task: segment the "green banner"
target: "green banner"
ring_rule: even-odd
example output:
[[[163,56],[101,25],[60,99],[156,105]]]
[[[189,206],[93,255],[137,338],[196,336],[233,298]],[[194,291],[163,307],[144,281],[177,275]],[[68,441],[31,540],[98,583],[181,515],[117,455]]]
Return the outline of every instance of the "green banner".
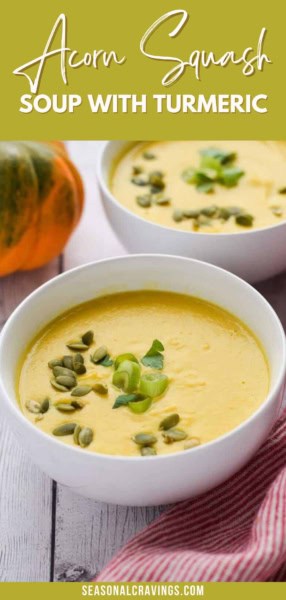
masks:
[[[4,599],[23,600],[50,600],[51,594],[54,600],[78,600],[82,598],[102,598],[112,600],[119,598],[153,598],[157,600],[168,600],[176,598],[188,599],[193,598],[204,598],[208,600],[234,600],[259,598],[259,600],[267,600],[271,597],[276,600],[285,600],[285,585],[278,583],[222,583],[218,584],[213,583],[135,583],[128,583],[13,583],[0,583],[0,591]]]
[[[140,3],[129,0],[106,2],[58,0],[41,3],[36,0],[27,0],[22,3],[7,3],[2,17],[0,43],[1,119],[1,138],[6,139],[58,138],[63,139],[247,139],[282,139],[286,137],[284,67],[286,43],[285,31],[286,3],[276,0],[269,2],[242,0],[233,4],[226,0],[216,2],[196,0],[146,0]]]

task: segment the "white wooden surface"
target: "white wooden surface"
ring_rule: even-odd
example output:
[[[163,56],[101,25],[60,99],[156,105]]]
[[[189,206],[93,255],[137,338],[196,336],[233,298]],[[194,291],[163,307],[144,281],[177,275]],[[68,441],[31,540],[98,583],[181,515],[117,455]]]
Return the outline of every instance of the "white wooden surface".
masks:
[[[54,483],[37,469],[23,453],[6,426],[5,422],[0,422],[0,581],[67,581],[84,580],[96,575],[120,547],[137,532],[159,515],[162,508],[128,508],[102,504],[75,495],[67,489]],[[0,280],[0,327],[20,301],[40,284],[62,271],[87,262],[124,253],[124,249],[116,239],[107,223],[100,204],[96,182],[95,166],[99,142],[69,142],[69,150],[84,179],[86,191],[86,207],[81,223],[67,247],[63,256],[46,267],[35,272],[18,274]],[[286,328],[286,274],[261,284],[257,287],[274,306]]]

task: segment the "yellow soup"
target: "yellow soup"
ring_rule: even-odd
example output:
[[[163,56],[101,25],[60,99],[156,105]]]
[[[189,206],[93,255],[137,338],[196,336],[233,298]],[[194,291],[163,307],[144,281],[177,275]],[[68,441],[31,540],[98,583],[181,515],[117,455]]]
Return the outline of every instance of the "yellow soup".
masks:
[[[163,141],[137,144],[129,149],[114,166],[110,183],[111,190],[119,202],[128,209],[143,218],[160,225],[190,231],[197,231],[205,233],[233,233],[277,224],[286,219],[286,142],[254,141]]]
[[[106,296],[72,309],[49,324],[37,337],[26,352],[20,369],[19,386],[19,400],[24,414],[36,427],[69,445],[77,445],[99,453],[133,456],[174,453],[212,440],[230,431],[250,416],[266,398],[269,386],[269,375],[267,363],[263,350],[252,332],[234,316],[217,306],[196,298],[165,292],[141,291]]]

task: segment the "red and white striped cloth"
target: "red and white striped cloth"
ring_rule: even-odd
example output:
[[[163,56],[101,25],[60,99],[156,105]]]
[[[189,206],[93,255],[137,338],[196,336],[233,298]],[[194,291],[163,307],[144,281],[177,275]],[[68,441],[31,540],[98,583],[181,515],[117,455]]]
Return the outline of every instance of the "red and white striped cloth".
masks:
[[[267,441],[247,466],[225,483],[213,490],[197,498],[176,505],[162,515],[127,544],[98,576],[97,581],[135,581],[159,582],[202,581],[229,582],[286,581],[286,413],[276,425]]]

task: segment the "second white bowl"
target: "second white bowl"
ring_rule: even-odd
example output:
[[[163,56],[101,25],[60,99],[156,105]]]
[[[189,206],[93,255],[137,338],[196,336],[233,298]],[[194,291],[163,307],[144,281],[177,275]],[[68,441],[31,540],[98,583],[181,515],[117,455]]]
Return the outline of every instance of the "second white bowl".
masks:
[[[228,270],[250,282],[254,282],[269,278],[285,270],[286,266],[286,222],[262,229],[253,229],[236,233],[227,234],[223,233],[218,234],[182,231],[177,229],[158,225],[144,219],[131,212],[118,202],[111,192],[109,186],[109,179],[113,164],[121,154],[125,147],[130,146],[130,142],[118,141],[103,143],[98,162],[98,178],[104,207],[108,218],[115,232],[128,250],[135,253],[164,253],[184,256],[206,261]]]

